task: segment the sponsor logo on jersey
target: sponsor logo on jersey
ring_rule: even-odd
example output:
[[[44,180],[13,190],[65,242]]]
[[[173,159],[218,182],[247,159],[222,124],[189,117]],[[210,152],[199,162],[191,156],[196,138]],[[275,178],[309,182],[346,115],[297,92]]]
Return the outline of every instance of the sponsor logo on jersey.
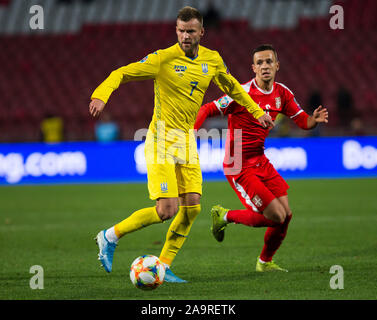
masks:
[[[167,193],[168,191],[168,186],[167,182],[162,183],[160,185],[162,194],[163,193]]]
[[[281,105],[281,98],[280,97],[276,97],[275,100],[276,108],[279,109],[280,109]]]
[[[231,99],[227,96],[224,96],[217,100],[218,104],[219,104],[220,108],[225,108],[231,103]]]
[[[174,65],[174,71],[178,74],[183,74],[183,71],[184,73],[187,69],[187,66],[178,65]]]
[[[208,73],[208,64],[207,63],[203,63],[202,66],[202,68],[203,74],[207,75]]]

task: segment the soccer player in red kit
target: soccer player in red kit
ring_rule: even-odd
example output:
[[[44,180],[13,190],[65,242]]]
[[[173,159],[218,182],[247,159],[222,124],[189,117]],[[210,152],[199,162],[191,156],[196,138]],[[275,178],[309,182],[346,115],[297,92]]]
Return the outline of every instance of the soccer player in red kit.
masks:
[[[253,227],[267,227],[264,238],[264,246],[260,255],[257,259],[256,271],[260,272],[271,271],[288,271],[275,264],[272,259],[285,237],[292,214],[289,204],[287,191],[289,187],[264,154],[264,142],[269,133],[268,129],[263,128],[244,108],[225,95],[218,99],[202,106],[198,114],[194,129],[199,129],[206,118],[219,115],[228,115],[228,127],[226,143],[226,151],[223,165],[226,178],[246,209],[240,210],[229,210],[218,205],[213,207],[211,211],[212,219],[212,232],[217,241],[223,241],[225,228],[228,223],[242,224]],[[320,106],[314,110],[313,115],[309,115],[300,107],[291,91],[284,85],[275,81],[276,72],[280,69],[276,51],[271,45],[261,45],[254,50],[252,56],[253,61],[252,68],[256,77],[244,84],[243,87],[258,105],[275,120],[278,114],[281,113],[289,117],[301,128],[307,130],[315,128],[318,123],[328,123],[328,110]]]

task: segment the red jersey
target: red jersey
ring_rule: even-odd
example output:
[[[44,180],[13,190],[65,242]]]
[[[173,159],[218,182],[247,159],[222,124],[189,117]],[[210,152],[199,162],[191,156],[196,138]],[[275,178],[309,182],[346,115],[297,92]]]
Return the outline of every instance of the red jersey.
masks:
[[[234,165],[234,160],[241,151],[242,168],[251,166],[256,162],[258,157],[264,154],[264,148],[265,140],[269,133],[269,129],[265,129],[245,108],[234,101],[229,96],[225,95],[218,99],[204,105],[200,108],[194,128],[198,130],[206,118],[217,115],[228,115],[228,127],[226,143],[226,149],[224,161],[224,167],[229,167]],[[281,83],[274,82],[272,89],[268,92],[258,87],[255,78],[242,85],[245,90],[258,105],[275,120],[278,114],[281,113],[293,119],[300,128],[307,129],[307,120],[308,114],[304,112],[296,100],[291,90]]]

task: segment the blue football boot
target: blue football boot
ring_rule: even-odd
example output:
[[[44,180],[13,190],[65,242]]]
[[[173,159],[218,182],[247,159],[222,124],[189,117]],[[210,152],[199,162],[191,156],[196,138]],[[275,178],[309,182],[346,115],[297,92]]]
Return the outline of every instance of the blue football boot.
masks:
[[[173,273],[169,267],[166,267],[165,274],[165,276],[164,281],[170,283],[186,283],[187,281],[180,278]]]
[[[106,230],[103,230],[98,233],[95,239],[99,249],[98,259],[100,260],[103,267],[105,268],[106,272],[111,272],[112,270],[113,256],[117,244],[109,242],[106,238],[105,235]]]

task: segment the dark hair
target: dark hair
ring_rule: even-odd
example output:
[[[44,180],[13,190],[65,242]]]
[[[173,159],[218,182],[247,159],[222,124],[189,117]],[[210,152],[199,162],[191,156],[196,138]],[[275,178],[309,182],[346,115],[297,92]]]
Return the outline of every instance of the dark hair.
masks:
[[[185,8],[180,9],[177,16],[177,21],[178,19],[185,22],[191,21],[189,20],[193,19],[197,19],[200,23],[202,26],[203,24],[203,18],[200,12],[195,8],[188,6],[183,7]]]
[[[275,56],[276,60],[278,60],[277,53],[276,49],[270,44],[262,44],[254,49],[252,53],[252,61],[254,61],[254,57],[255,53],[263,51],[269,50],[273,51]]]

